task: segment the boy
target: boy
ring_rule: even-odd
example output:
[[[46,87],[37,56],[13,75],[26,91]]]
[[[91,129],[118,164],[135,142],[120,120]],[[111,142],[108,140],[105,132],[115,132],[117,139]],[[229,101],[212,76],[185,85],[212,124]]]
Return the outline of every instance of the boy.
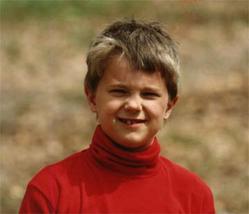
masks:
[[[58,163],[48,166],[36,175],[29,184],[20,209],[20,213],[169,213],[174,214],[179,213],[208,214],[215,213],[212,193],[205,183],[192,173],[165,158],[159,156],[160,148],[156,135],[170,114],[178,99],[177,86],[179,67],[179,62],[175,44],[168,34],[157,23],[142,23],[133,20],[115,22],[104,30],[91,45],[87,58],[88,70],[85,79],[85,91],[88,102],[92,111],[96,113],[98,124],[89,148],[73,155]]]

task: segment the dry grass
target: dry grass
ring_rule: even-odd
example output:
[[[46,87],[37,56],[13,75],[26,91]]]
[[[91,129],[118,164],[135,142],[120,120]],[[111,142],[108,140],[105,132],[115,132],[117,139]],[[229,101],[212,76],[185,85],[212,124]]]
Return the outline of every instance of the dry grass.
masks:
[[[180,49],[182,60],[182,73],[181,98],[170,120],[160,134],[163,154],[183,165],[200,175],[211,187],[215,196],[217,213],[229,214],[249,212],[248,201],[248,103],[248,21],[243,15],[248,14],[247,3],[233,5],[222,3],[212,5],[207,2],[204,7],[194,1],[191,6],[183,2],[174,5],[170,8],[161,1],[153,1],[147,9],[155,8],[155,13],[145,16],[146,8],[142,12],[138,6],[129,6],[131,11],[137,11],[137,16],[141,18],[151,18],[165,22],[175,38],[180,42]],[[9,20],[2,18],[1,27],[1,142],[0,146],[1,156],[1,169],[0,173],[1,181],[1,213],[16,213],[21,201],[27,182],[40,168],[50,163],[57,161],[74,152],[85,148],[90,141],[92,132],[95,126],[94,115],[90,114],[84,98],[82,84],[86,68],[84,62],[86,46],[92,37],[111,20],[118,17],[129,16],[128,12],[121,11],[119,16],[113,12],[109,16],[88,14],[88,16],[65,16],[68,18],[55,18],[48,20],[41,17],[25,16],[20,20],[13,18]],[[203,15],[199,15],[198,8]],[[167,22],[167,11],[169,18]]]

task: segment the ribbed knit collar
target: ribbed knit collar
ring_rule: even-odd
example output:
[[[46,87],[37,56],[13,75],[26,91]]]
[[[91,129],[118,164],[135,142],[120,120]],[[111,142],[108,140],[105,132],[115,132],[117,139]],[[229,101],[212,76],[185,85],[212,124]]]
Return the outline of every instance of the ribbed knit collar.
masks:
[[[105,134],[100,126],[97,127],[93,136],[92,142],[90,146],[90,154],[97,163],[102,166],[112,171],[115,171],[123,174],[130,175],[142,175],[154,173],[157,171],[158,167],[160,148],[159,144],[156,137],[154,139],[151,145],[145,149],[141,151],[130,151],[119,146],[112,142],[110,138]]]

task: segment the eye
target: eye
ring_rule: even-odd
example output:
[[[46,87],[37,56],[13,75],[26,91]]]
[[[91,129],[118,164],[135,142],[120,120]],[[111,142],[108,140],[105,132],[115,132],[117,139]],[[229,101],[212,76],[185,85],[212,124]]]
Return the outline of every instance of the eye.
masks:
[[[144,98],[149,99],[154,99],[162,96],[158,93],[156,92],[143,92],[142,95]]]
[[[109,90],[109,93],[115,96],[123,96],[127,94],[129,92],[127,90],[120,88],[117,88]]]

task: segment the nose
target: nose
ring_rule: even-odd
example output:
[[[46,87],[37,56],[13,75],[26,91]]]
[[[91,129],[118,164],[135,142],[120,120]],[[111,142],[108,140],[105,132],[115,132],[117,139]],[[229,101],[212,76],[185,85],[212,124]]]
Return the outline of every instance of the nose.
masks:
[[[128,98],[127,99],[124,107],[126,111],[135,112],[141,111],[142,109],[142,102],[141,98],[137,95],[132,95],[134,96],[131,96]]]

